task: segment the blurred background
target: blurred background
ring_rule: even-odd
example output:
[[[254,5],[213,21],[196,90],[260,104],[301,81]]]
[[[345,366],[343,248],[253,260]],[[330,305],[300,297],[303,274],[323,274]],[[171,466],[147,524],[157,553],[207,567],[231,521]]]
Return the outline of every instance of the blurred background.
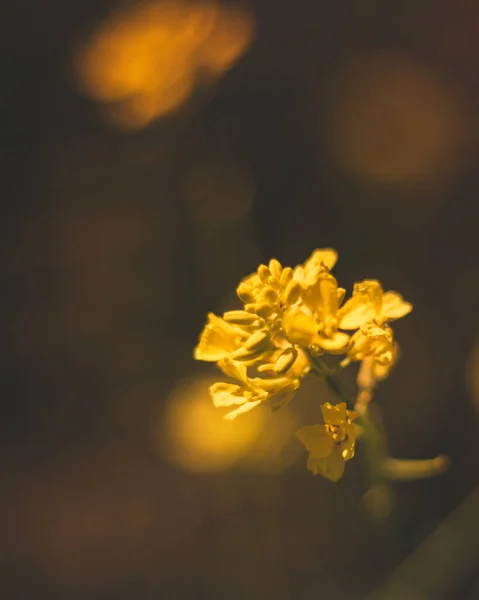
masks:
[[[2,598],[310,600],[367,598],[375,589],[380,598],[479,598],[479,502],[478,498],[479,322],[478,192],[479,5],[474,0],[345,0],[317,2],[182,0],[127,2],[107,0],[25,0],[0,7],[1,54],[0,141],[2,172],[2,314],[0,556]],[[292,406],[276,413],[260,408],[233,422],[224,422],[206,394],[217,373],[212,365],[195,363],[191,354],[208,312],[238,307],[233,290],[240,279],[273,256],[288,266],[304,261],[315,247],[338,248],[340,259],[334,273],[345,288],[362,278],[379,278],[386,289],[398,289],[416,308],[396,329],[403,355],[394,373],[378,390],[393,456],[424,459],[444,452],[453,459],[449,473],[436,479],[396,484],[396,508],[388,522],[369,519],[360,500],[368,485],[361,448],[337,485],[307,472],[305,451],[293,435],[299,426],[318,422],[319,403],[330,397],[317,381],[306,381]],[[442,556],[424,562],[408,593],[378,592],[455,509],[463,515],[440,541]],[[434,593],[422,584],[424,576],[440,583]]]

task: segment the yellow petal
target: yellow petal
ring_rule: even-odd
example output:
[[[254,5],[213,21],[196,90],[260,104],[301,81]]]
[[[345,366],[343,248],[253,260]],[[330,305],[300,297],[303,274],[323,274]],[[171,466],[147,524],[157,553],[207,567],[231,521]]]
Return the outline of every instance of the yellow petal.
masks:
[[[227,375],[233,378],[244,382],[247,378],[247,371],[246,366],[235,361],[229,357],[226,357],[218,362],[218,367]]]
[[[329,248],[323,248],[314,250],[308,259],[304,262],[304,267],[306,271],[312,270],[315,266],[323,264],[330,271],[335,265],[337,261],[338,255],[335,249]]]
[[[261,400],[252,401],[246,402],[240,406],[236,409],[226,414],[224,418],[228,420],[233,420],[238,416],[245,413],[250,411],[262,402]]]
[[[341,451],[336,445],[327,460],[326,471],[322,474],[332,481],[337,482],[343,476],[345,469],[345,463],[342,456]]]
[[[336,280],[331,274],[324,274],[319,277],[318,282],[320,298],[320,308],[322,312],[323,319],[327,316],[336,316],[339,307],[338,294],[338,285]]]
[[[246,332],[241,328],[235,325],[231,324],[211,313],[208,316],[208,321],[200,337],[199,343],[194,350],[194,358],[198,360],[209,361],[217,361],[227,356],[233,351],[241,345],[243,339],[247,337]]]
[[[349,335],[348,335],[343,332],[336,331],[332,336],[328,338],[324,337],[320,338],[318,343],[321,348],[330,353],[339,353],[346,352],[349,346],[350,339]]]
[[[212,385],[209,390],[215,407],[226,407],[234,405],[243,405],[246,401],[245,395],[246,387],[234,384],[222,382],[219,382]]]
[[[252,378],[249,380],[251,385],[256,389],[258,389],[268,394],[275,394],[282,391],[290,390],[294,390],[298,388],[300,384],[299,380],[284,376],[284,377],[263,378],[259,377]]]
[[[393,291],[389,291],[383,294],[381,317],[384,319],[391,320],[401,318],[411,312],[413,307],[411,303],[405,301],[399,293]]]
[[[305,271],[303,266],[302,265],[298,265],[294,268],[293,272],[293,276],[295,280],[302,284],[304,281],[306,274],[305,276]]]
[[[296,435],[310,453],[310,458],[324,458],[330,455],[335,444],[333,438],[328,433],[324,425],[318,425],[306,426],[299,429],[296,433]]]
[[[328,458],[316,458],[309,455],[307,462],[307,468],[315,475],[321,475],[325,476],[327,470]]]
[[[288,339],[292,342],[304,347],[314,344],[318,344],[320,340],[318,333],[318,326],[313,316],[310,314],[294,309],[285,313],[283,320],[283,327]]]
[[[352,297],[344,304],[340,311],[340,327],[344,329],[355,329],[363,325],[377,316],[379,316],[383,294],[381,286],[379,282],[375,280],[365,280],[355,284]]]
[[[345,401],[333,406],[329,403],[325,403],[321,405],[321,409],[323,417],[325,423],[328,424],[339,426],[347,422],[347,410]]]

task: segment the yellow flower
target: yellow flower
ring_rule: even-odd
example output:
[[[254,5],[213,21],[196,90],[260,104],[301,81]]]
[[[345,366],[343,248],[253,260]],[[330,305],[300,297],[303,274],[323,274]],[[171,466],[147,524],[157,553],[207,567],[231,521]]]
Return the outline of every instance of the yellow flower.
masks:
[[[248,378],[246,366],[239,364],[230,358],[226,358],[217,363],[225,374],[239,381],[239,384],[223,382],[214,383],[210,388],[210,393],[215,407],[228,407],[237,405],[238,407],[224,416],[228,419],[233,419],[264,402],[270,403],[273,407],[283,405],[289,401],[300,384],[299,378],[292,376],[280,376],[268,378],[256,377]]]
[[[371,281],[361,286],[357,284],[354,289],[353,296],[340,308],[341,303],[344,297],[344,290],[338,287],[337,281],[330,273],[323,263],[319,271],[315,272],[314,282],[310,275],[308,286],[304,282],[302,292],[303,304],[292,308],[285,315],[283,321],[284,330],[291,341],[306,347],[317,346],[320,350],[332,353],[342,353],[347,351],[350,341],[349,335],[339,329],[356,329],[370,320],[378,313],[381,289],[378,282]]]
[[[386,324],[380,326],[373,322],[367,324],[354,333],[351,339],[352,344],[348,354],[349,360],[355,361],[362,360],[368,356],[372,356],[374,361],[381,365],[386,366],[391,364],[393,359],[394,339],[393,330]]]
[[[273,319],[287,307],[295,304],[300,299],[300,285],[293,277],[293,271],[291,267],[282,267],[278,260],[270,259],[268,266],[261,264],[255,273],[248,276],[241,281],[237,289],[238,296],[245,304],[245,311],[269,319]]]
[[[198,360],[209,361],[213,362],[222,359],[241,346],[249,336],[247,331],[240,327],[232,324],[217,316],[212,313],[208,313],[208,321],[200,336],[199,344],[194,348],[194,358]]]
[[[310,453],[307,464],[309,470],[314,474],[320,474],[334,482],[338,481],[343,475],[345,468],[345,461],[349,460],[354,457],[356,436],[356,428],[353,422],[357,415],[353,412],[346,409],[346,403],[343,402],[337,405],[326,403],[321,406],[324,421],[323,425],[314,425],[301,428],[296,435]]]
[[[320,272],[325,269],[329,271],[335,266],[338,256],[336,250],[328,248],[314,250],[308,259],[301,265],[296,266],[293,272],[294,277],[303,287],[307,288],[315,282]]]
[[[398,346],[394,339],[393,329],[386,323],[407,315],[412,309],[412,305],[404,300],[401,295],[393,291],[383,292],[379,283],[373,280],[366,280],[355,285],[352,301],[355,295],[366,294],[371,298],[375,311],[373,319],[361,326],[352,336],[347,358],[341,365],[346,366],[349,362],[363,360],[367,357],[372,357],[373,361],[372,367],[372,374],[376,380],[381,380],[387,377],[391,368],[398,358]]]
[[[224,314],[227,320],[210,313],[208,317],[208,321],[200,336],[199,344],[194,348],[194,359],[212,362],[221,360],[231,355],[235,359],[251,364],[268,356],[274,350],[269,331],[263,328],[258,329],[264,325],[264,321],[255,317],[248,322],[242,315],[252,316],[242,311],[233,311]],[[236,323],[230,322],[232,313],[236,319]],[[243,319],[243,326],[236,324]]]

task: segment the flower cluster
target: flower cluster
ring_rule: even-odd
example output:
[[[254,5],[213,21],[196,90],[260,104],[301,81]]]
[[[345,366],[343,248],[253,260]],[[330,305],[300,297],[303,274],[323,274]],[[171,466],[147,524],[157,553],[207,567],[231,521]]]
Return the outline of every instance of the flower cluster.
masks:
[[[233,408],[225,415],[229,420],[261,404],[276,408],[290,401],[303,379],[311,370],[317,371],[324,355],[342,355],[341,368],[353,362],[367,361],[373,378],[379,380],[387,376],[398,355],[398,348],[389,322],[409,314],[413,307],[396,292],[383,290],[379,281],[368,279],[355,284],[350,298],[344,302],[346,290],[340,287],[331,272],[337,260],[337,251],[328,248],[315,250],[304,263],[293,268],[283,266],[275,258],[242,280],[237,289],[237,295],[244,305],[241,310],[228,311],[221,317],[210,314],[193,356],[199,360],[216,362],[221,371],[235,382],[217,382],[209,389],[215,406]],[[301,428],[297,435],[310,452],[308,466],[313,473],[320,473],[334,481],[342,476],[345,461],[353,457],[356,436],[353,411],[347,411],[345,402],[335,406],[326,404],[321,407],[324,424]]]

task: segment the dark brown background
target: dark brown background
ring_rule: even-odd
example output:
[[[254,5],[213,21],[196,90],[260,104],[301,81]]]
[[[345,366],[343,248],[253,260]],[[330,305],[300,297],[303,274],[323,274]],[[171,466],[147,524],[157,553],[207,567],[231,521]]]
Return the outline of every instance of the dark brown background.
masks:
[[[267,599],[364,598],[477,486],[477,398],[466,390],[466,365],[479,335],[479,307],[477,118],[479,71],[479,9],[473,0],[342,0],[323,2],[264,0],[250,4],[257,16],[257,36],[249,50],[214,87],[198,91],[187,106],[138,133],[118,132],[103,121],[94,103],[76,93],[70,60],[79,36],[116,6],[113,2],[28,0],[2,3],[0,23],[1,66],[0,129],[2,176],[2,302],[1,451],[0,540],[3,598]],[[257,471],[236,466],[217,473],[190,473],[163,459],[155,431],[167,399],[187,377],[212,374],[214,368],[193,363],[191,353],[208,310],[222,311],[232,300],[236,281],[272,256],[294,266],[321,245],[339,249],[338,280],[349,288],[358,279],[377,276],[387,288],[399,289],[416,308],[396,329],[403,353],[398,369],[378,392],[394,455],[413,458],[448,453],[454,464],[442,478],[396,485],[398,504],[389,530],[366,518],[358,503],[366,486],[361,452],[337,486],[307,473],[302,453],[285,468]],[[471,570],[455,583],[452,598],[479,598],[477,578]],[[298,400],[298,406],[316,400],[312,386]]]

